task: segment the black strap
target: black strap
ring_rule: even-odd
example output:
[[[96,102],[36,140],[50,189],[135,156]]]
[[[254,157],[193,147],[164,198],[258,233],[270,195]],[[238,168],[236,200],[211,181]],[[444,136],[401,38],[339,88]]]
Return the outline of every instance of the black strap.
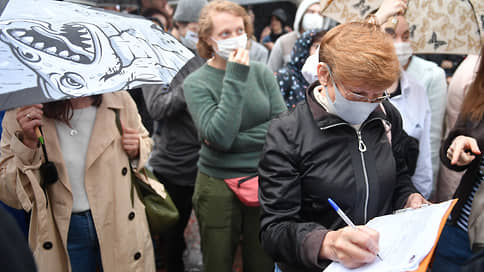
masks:
[[[243,178],[238,181],[238,187],[240,187],[242,183],[243,183],[253,178],[257,177],[257,174],[252,174],[254,175],[251,175],[247,177]]]

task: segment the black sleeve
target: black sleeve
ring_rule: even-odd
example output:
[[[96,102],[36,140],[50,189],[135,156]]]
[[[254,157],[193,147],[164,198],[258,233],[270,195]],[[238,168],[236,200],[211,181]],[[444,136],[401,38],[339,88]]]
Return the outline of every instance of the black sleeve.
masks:
[[[283,119],[275,118],[271,123],[266,139],[262,158],[259,164],[259,200],[261,204],[261,227],[260,236],[262,245],[266,252],[276,261],[299,266],[319,268],[317,256],[327,230],[319,224],[312,222],[304,222],[300,216],[301,202],[301,177],[297,166],[298,156],[293,143],[290,129]]]
[[[471,137],[468,132],[466,128],[466,126],[467,120],[462,118],[459,116],[453,128],[449,133],[443,144],[441,145],[440,154],[440,158],[443,164],[448,168],[455,171],[462,171],[467,169],[472,163],[464,166],[451,165],[450,160],[446,157],[447,150],[450,146],[455,138],[461,135],[463,136],[467,136]]]

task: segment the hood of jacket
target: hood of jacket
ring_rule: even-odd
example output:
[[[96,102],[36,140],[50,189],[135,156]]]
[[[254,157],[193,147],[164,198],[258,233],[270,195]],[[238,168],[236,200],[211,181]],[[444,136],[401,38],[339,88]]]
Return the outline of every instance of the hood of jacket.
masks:
[[[300,26],[303,16],[306,11],[311,5],[316,3],[320,3],[320,1],[318,0],[303,0],[298,7],[298,9],[297,9],[294,21],[294,25],[293,27],[295,32],[299,32],[300,30]]]

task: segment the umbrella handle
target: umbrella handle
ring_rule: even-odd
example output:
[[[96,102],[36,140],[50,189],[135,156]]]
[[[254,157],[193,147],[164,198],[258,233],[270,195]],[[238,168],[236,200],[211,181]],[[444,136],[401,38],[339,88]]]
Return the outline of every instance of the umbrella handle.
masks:
[[[40,130],[39,127],[35,127],[35,132],[37,137],[42,145],[44,144],[44,140]]]

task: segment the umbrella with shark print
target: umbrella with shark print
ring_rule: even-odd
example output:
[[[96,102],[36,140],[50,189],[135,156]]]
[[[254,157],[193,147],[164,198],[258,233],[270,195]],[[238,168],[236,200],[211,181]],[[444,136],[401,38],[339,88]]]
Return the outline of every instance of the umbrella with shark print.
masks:
[[[31,104],[71,98],[121,90],[148,84],[168,85],[179,69],[192,57],[193,53],[180,44],[176,39],[151,22],[140,17],[111,12],[72,3],[48,0],[1,0],[0,8],[0,110]]]

